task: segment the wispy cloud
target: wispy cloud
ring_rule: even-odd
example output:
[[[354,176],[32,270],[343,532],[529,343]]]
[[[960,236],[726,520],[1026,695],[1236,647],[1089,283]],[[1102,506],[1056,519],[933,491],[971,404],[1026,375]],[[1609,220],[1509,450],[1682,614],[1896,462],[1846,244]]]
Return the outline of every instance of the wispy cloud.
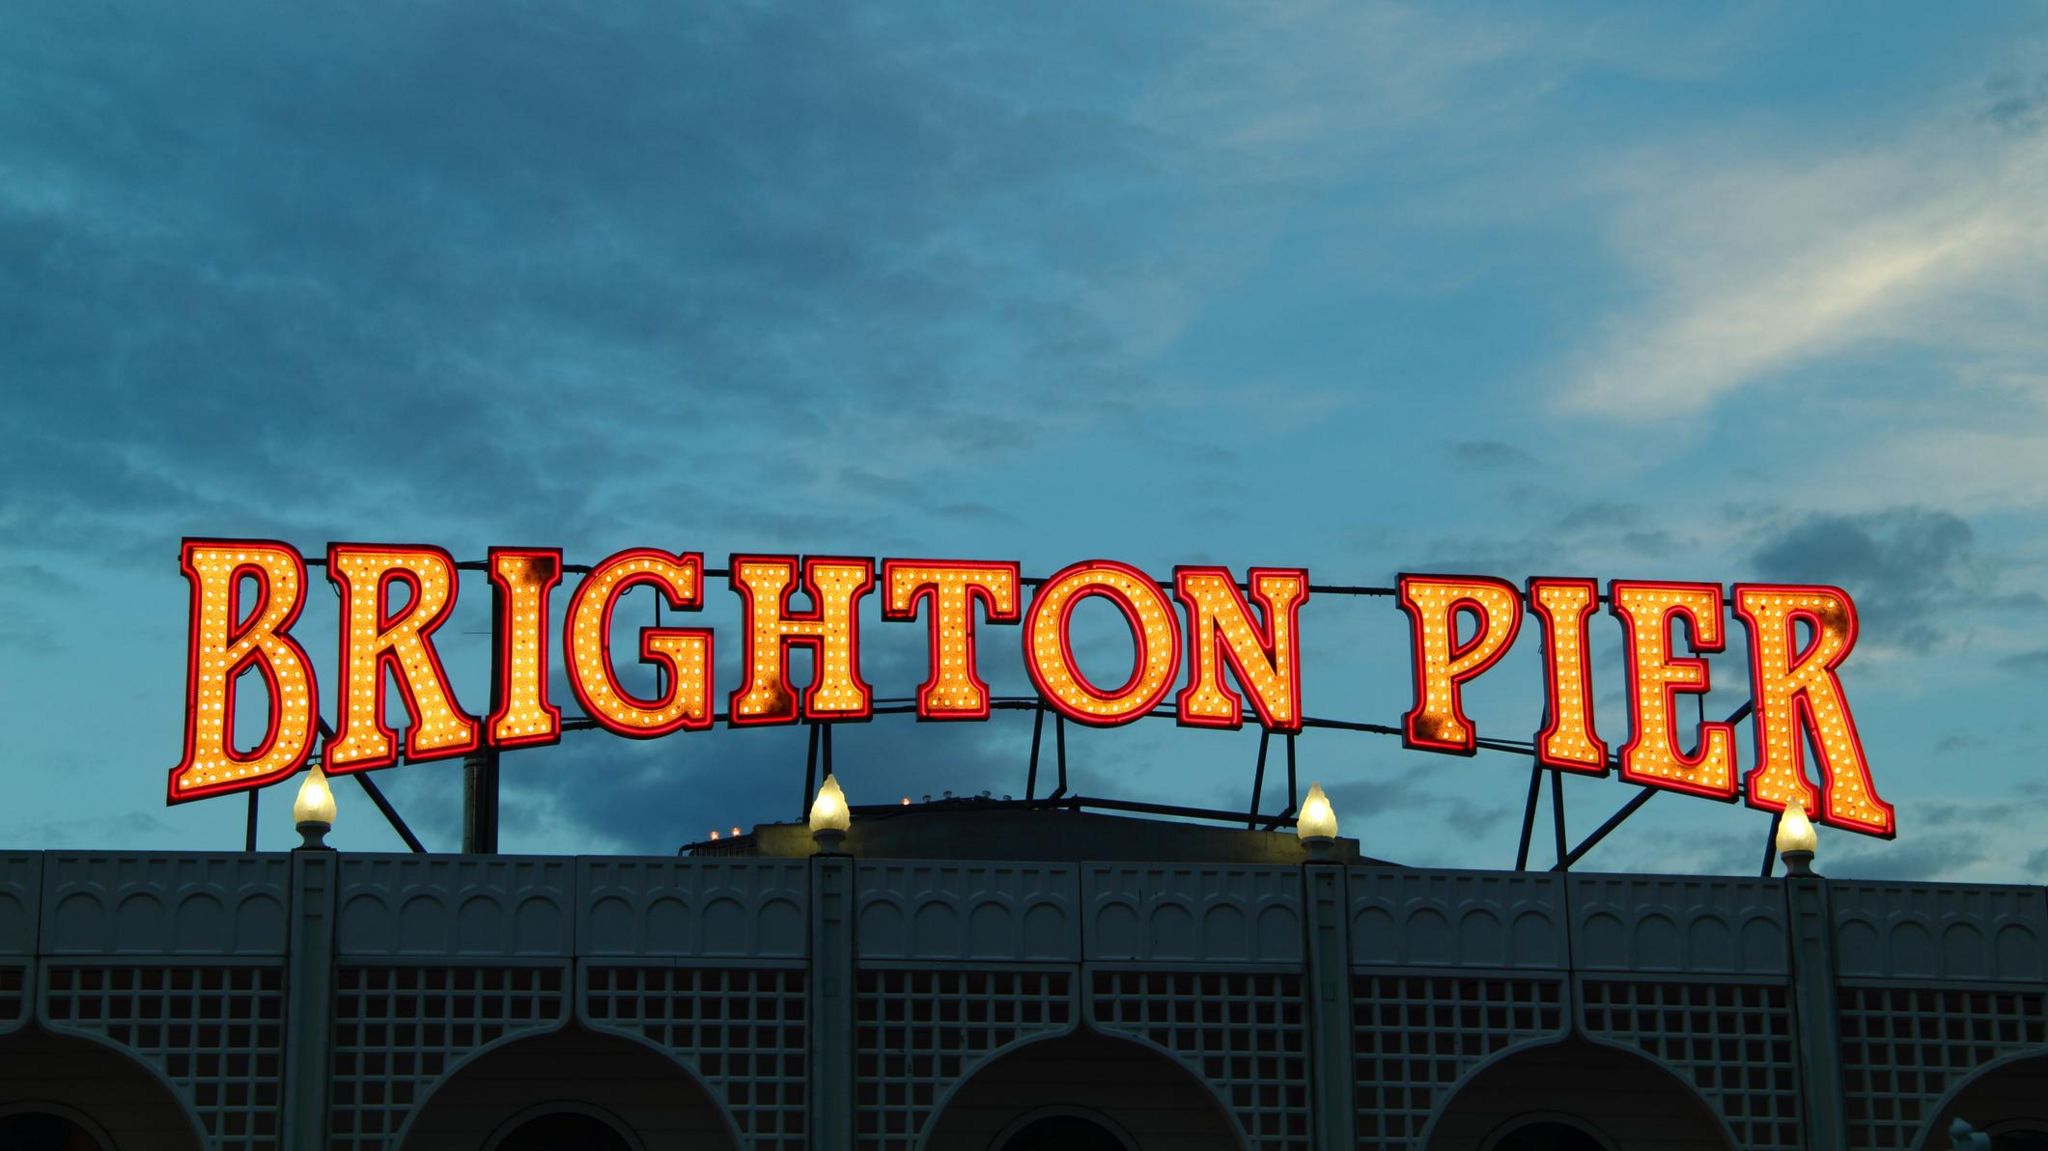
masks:
[[[1617,204],[1609,241],[1638,281],[1632,302],[1608,316],[1605,335],[1583,354],[1565,396],[1567,408],[1624,420],[1654,420],[1695,412],[1750,387],[1809,382],[1789,373],[1837,356],[1881,349],[1929,349],[1974,368],[2034,355],[2048,344],[2038,270],[2048,258],[2048,223],[2037,207],[2048,197],[2048,137],[1987,122],[1975,94],[1928,114],[1878,146],[1819,151],[1749,138],[1701,141],[1640,152],[1604,173],[1601,187]],[[2017,127],[2027,116],[2015,112],[2003,121]]]

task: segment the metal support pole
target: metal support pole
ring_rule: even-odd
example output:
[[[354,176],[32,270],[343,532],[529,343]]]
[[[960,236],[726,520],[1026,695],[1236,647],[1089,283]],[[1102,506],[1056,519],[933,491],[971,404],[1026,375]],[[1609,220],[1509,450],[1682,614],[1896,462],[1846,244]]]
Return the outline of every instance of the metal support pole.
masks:
[[[252,789],[248,794],[245,839],[245,852],[254,853],[257,849],[259,812],[258,791]]]
[[[1553,769],[1550,780],[1552,800],[1555,852],[1559,870],[1568,870],[1569,862],[1565,808],[1561,775]]]
[[[1773,814],[1767,838],[1761,871],[1761,878],[1767,879],[1771,877],[1777,858],[1776,840],[1783,814],[1782,810]]]
[[[1066,794],[1068,789],[1068,780],[1064,714],[1055,714],[1055,736],[1057,771],[1057,787],[1049,798],[1057,798]]]
[[[1815,1151],[1847,1151],[1837,1023],[1833,927],[1827,882],[1817,874],[1785,879],[1792,951],[1793,1027],[1803,1114],[1806,1121],[1805,1147]]]
[[[1288,806],[1284,814],[1291,817],[1299,812],[1299,797],[1297,781],[1295,736],[1292,732],[1285,737],[1288,796]]]
[[[1519,871],[1526,870],[1543,775],[1543,769],[1540,761],[1533,764],[1523,819],[1515,870]]]
[[[1312,1147],[1317,1151],[1353,1151],[1358,1146],[1355,1128],[1355,1075],[1352,1047],[1347,870],[1341,863],[1309,862],[1302,867],[1308,985],[1311,1013],[1311,1109],[1314,1119]]]
[[[1042,702],[1034,711],[1031,748],[1027,778],[1026,801],[1034,799],[1040,756],[1040,750],[1045,708]]]
[[[822,732],[821,737],[821,751],[823,775],[826,779],[833,776],[833,758],[832,751],[833,725],[828,722],[820,725]]]
[[[1247,820],[1247,829],[1256,829],[1258,824],[1257,818],[1261,804],[1262,792],[1270,735],[1270,730],[1262,726],[1255,771],[1255,776],[1250,807]]]
[[[810,967],[811,977],[811,1060],[813,1085],[810,1146],[818,1151],[849,1151],[853,1148],[855,1055],[854,1017],[855,1013],[853,907],[854,860],[847,855],[821,854],[811,856],[812,910]]]
[[[464,805],[463,852],[471,854],[495,854],[498,850],[498,751],[494,748],[483,748],[464,758]]]
[[[291,925],[288,943],[279,1147],[312,1148],[327,1145],[332,1013],[332,981],[339,854],[328,848],[303,848],[291,852]]]
[[[800,800],[798,815],[799,821],[807,818],[817,785],[816,774],[819,756],[820,736],[819,724],[809,723],[809,727],[804,788]]]

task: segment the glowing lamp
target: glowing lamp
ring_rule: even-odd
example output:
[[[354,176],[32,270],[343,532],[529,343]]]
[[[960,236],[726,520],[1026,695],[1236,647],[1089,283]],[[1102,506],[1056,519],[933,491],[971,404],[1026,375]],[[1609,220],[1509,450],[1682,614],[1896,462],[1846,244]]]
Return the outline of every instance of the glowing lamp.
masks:
[[[1780,856],[1785,862],[1788,876],[1809,876],[1814,874],[1811,866],[1817,846],[1817,834],[1799,798],[1793,797],[1787,801],[1783,810],[1774,843]]]
[[[1297,822],[1297,832],[1311,859],[1327,858],[1338,830],[1338,822],[1333,808],[1319,783],[1312,783],[1300,811]]]
[[[324,837],[333,826],[336,812],[335,801],[319,761],[310,764],[293,804],[293,816],[305,848],[326,848]]]
[[[824,853],[836,853],[843,841],[850,824],[850,815],[844,795],[835,775],[827,775],[818,790],[808,817],[809,826],[814,840]]]

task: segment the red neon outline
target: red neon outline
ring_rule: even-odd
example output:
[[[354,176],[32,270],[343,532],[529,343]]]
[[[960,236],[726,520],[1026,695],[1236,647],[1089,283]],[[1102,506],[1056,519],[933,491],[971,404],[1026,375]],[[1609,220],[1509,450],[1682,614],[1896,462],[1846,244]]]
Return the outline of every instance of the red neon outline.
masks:
[[[1415,702],[1403,718],[1402,737],[1405,748],[1470,756],[1476,755],[1478,734],[1476,726],[1462,709],[1462,684],[1487,672],[1511,650],[1519,634],[1521,618],[1527,610],[1520,590],[1504,580],[1488,576],[1446,575],[1401,572],[1397,581],[1397,603],[1411,621],[1411,679]],[[1515,605],[1507,620],[1507,635],[1491,657],[1461,674],[1451,676],[1448,687],[1452,717],[1469,733],[1467,742],[1421,738],[1415,734],[1415,723],[1425,711],[1427,694],[1423,671],[1427,657],[1421,645],[1425,622],[1409,591],[1410,583],[1488,585],[1508,593]],[[1493,622],[1485,604],[1469,596],[1459,596],[1446,604],[1447,667],[1488,638]],[[1456,621],[1459,613],[1468,603],[1487,626],[1465,644],[1458,644]]]
[[[884,558],[880,570],[882,617],[886,621],[915,622],[922,603],[929,602],[928,647],[930,673],[917,692],[916,714],[919,721],[959,721],[987,719],[990,713],[990,687],[978,673],[974,601],[980,599],[986,623],[1014,625],[1022,618],[1024,593],[1020,565],[1017,561],[973,561]],[[972,582],[966,584],[966,609],[962,632],[964,642],[963,663],[967,680],[979,697],[978,709],[932,709],[928,697],[937,689],[941,676],[939,600],[936,580],[915,585],[901,612],[893,609],[894,574],[901,569],[927,568],[944,572],[986,572],[1009,577],[1012,606],[1007,616],[999,612],[991,589]]]
[[[337,561],[344,557],[373,557],[380,553],[437,557],[444,565],[449,592],[439,611],[417,629],[416,636],[454,716],[472,729],[468,742],[420,753],[416,746],[424,717],[410,676],[406,673],[393,646],[386,646],[375,655],[375,688],[372,693],[373,724],[391,746],[390,754],[334,764],[331,751],[323,756],[323,770],[331,776],[372,770],[397,764],[400,755],[398,735],[388,722],[385,695],[385,674],[394,673],[408,718],[403,755],[406,762],[429,762],[469,755],[483,745],[484,729],[477,717],[463,710],[431,637],[453,612],[459,596],[460,574],[452,555],[438,546],[329,542],[325,573],[340,595],[338,658],[342,679],[333,746],[346,743],[353,708],[348,699],[353,590]],[[418,573],[407,567],[392,566],[379,573],[374,596],[378,636],[418,613],[422,597]],[[402,616],[390,616],[388,588],[394,580],[409,584],[410,600]]]
[[[276,540],[186,537],[181,541],[180,566],[193,590],[188,616],[186,715],[184,745],[179,763],[168,772],[166,806],[216,795],[266,786],[297,772],[310,757],[317,741],[317,705],[319,690],[314,665],[302,645],[288,634],[304,608],[309,587],[303,555],[290,545]],[[302,754],[283,767],[262,776],[180,788],[179,778],[193,767],[196,751],[199,679],[197,638],[205,588],[193,565],[194,549],[215,547],[242,550],[272,549],[291,562],[296,576],[297,598],[271,633],[299,660],[306,679],[308,713]],[[230,763],[257,761],[268,755],[283,732],[284,715],[281,692],[269,658],[260,643],[252,646],[247,656],[222,671],[222,747]],[[238,760],[233,751],[234,685],[254,659],[273,700],[266,738],[249,760]],[[238,563],[228,577],[226,610],[230,621],[224,648],[243,640],[270,605],[272,582],[269,571],[257,563]],[[260,598],[245,622],[237,620],[240,578],[250,568],[260,573]]]
[[[732,553],[728,566],[728,586],[743,598],[745,613],[742,659],[745,679],[728,698],[728,725],[737,727],[788,724],[804,720],[828,722],[860,722],[872,718],[872,689],[860,672],[859,602],[875,585],[875,566],[872,557],[832,556],[808,556]],[[770,563],[782,565],[788,574],[778,598],[778,615],[783,622],[824,625],[824,604],[814,576],[814,564],[859,564],[866,576],[848,597],[849,676],[860,697],[860,710],[816,715],[811,712],[823,679],[823,634],[778,636],[778,670],[784,696],[795,702],[789,715],[742,716],[737,702],[755,689],[755,601],[752,588],[740,579],[741,564]],[[790,649],[800,645],[812,648],[813,676],[799,701],[790,679]],[[813,603],[810,611],[792,614],[788,603],[799,585]]]
[[[1545,689],[1545,719],[1534,740],[1537,760],[1545,765],[1590,776],[1607,776],[1611,747],[1598,733],[1590,658],[1590,644],[1587,624],[1600,607],[1600,592],[1597,580],[1577,577],[1530,577],[1525,584],[1525,609],[1543,620],[1541,640]],[[1537,593],[1541,587],[1575,587],[1584,589],[1588,594],[1585,605],[1578,613],[1578,667],[1583,699],[1584,725],[1587,737],[1601,760],[1598,765],[1552,757],[1545,745],[1556,734],[1561,723],[1559,689],[1552,646],[1555,633],[1555,620],[1549,607],[1541,603]]]
[[[1181,665],[1182,645],[1180,621],[1172,603],[1149,575],[1133,566],[1112,560],[1097,559],[1073,562],[1044,581],[1034,595],[1024,623],[1023,648],[1027,670],[1042,700],[1066,717],[1090,726],[1114,728],[1149,715],[1173,686]],[[1048,592],[1064,581],[1087,573],[1106,570],[1119,572],[1153,591],[1168,620],[1171,660],[1159,687],[1146,698],[1143,705],[1120,716],[1103,716],[1079,711],[1065,704],[1050,691],[1039,666],[1032,641],[1038,614]],[[1068,595],[1055,622],[1060,641],[1061,657],[1071,678],[1084,691],[1107,704],[1114,704],[1140,681],[1149,662],[1149,651],[1136,605],[1117,588],[1094,583]],[[1132,675],[1112,694],[1107,695],[1080,671],[1071,648],[1071,614],[1086,595],[1104,595],[1118,607],[1132,633],[1134,664]]]
[[[1695,754],[1689,757],[1679,749],[1675,697],[1680,694],[1707,695],[1711,690],[1711,667],[1704,655],[1726,650],[1726,629],[1720,625],[1725,609],[1724,590],[1720,584],[1677,581],[1638,581],[1610,580],[1608,587],[1609,613],[1622,621],[1625,634],[1625,670],[1629,711],[1630,738],[1619,754],[1619,777],[1630,782],[1730,803],[1736,801],[1738,770],[1732,724],[1722,721],[1701,722]],[[1673,758],[1681,768],[1694,769],[1704,765],[1711,746],[1711,732],[1717,729],[1728,731],[1729,779],[1725,792],[1631,770],[1630,758],[1643,739],[1636,657],[1637,628],[1633,616],[1621,605],[1621,590],[1710,592],[1718,640],[1709,646],[1700,643],[1700,618],[1687,606],[1677,603],[1659,613],[1658,626],[1663,629],[1666,667],[1675,669],[1696,665],[1702,673],[1698,685],[1661,684],[1664,721]],[[1673,614],[1683,613],[1688,619],[1688,644],[1693,656],[1678,656],[1672,649],[1670,624]]]
[[[1293,733],[1302,730],[1300,659],[1301,639],[1298,624],[1300,607],[1310,599],[1309,578],[1306,568],[1249,567],[1244,585],[1261,607],[1264,626],[1252,615],[1249,603],[1226,566],[1181,564],[1174,569],[1175,595],[1185,609],[1188,635],[1185,646],[1190,650],[1188,683],[1176,696],[1176,723],[1183,726],[1236,730],[1242,727],[1243,696],[1249,696],[1262,725],[1266,730]],[[1292,723],[1276,724],[1266,701],[1253,687],[1244,666],[1223,636],[1220,622],[1213,630],[1212,646],[1223,655],[1216,665],[1216,688],[1233,706],[1229,718],[1190,716],[1186,710],[1190,698],[1196,693],[1202,660],[1191,651],[1201,638],[1196,634],[1199,616],[1196,602],[1185,581],[1190,576],[1220,578],[1262,649],[1271,657],[1278,640],[1272,597],[1257,586],[1262,576],[1289,577],[1299,580],[1300,594],[1292,599],[1286,614],[1288,633],[1292,638],[1287,676]],[[1233,691],[1222,675],[1226,663],[1241,690]]]
[[[561,548],[513,548],[493,546],[487,550],[486,571],[493,586],[502,592],[506,618],[492,620],[497,632],[497,656],[508,676],[499,686],[502,694],[484,725],[484,735],[487,745],[501,749],[551,745],[561,742],[561,710],[549,699],[549,616],[551,592],[563,582],[564,570],[563,553]],[[545,731],[498,740],[495,729],[508,717],[511,709],[509,670],[513,665],[511,616],[515,591],[497,569],[500,557],[552,560],[552,574],[540,585],[536,634],[536,672],[538,679],[537,702],[548,723]]]
[[[1743,595],[1826,595],[1838,598],[1846,620],[1842,647],[1834,660],[1823,663],[1822,672],[1831,681],[1842,709],[1846,732],[1857,753],[1855,767],[1871,804],[1886,813],[1882,830],[1838,816],[1833,809],[1834,770],[1809,699],[1810,689],[1797,690],[1790,699],[1793,705],[1791,751],[1793,770],[1809,794],[1819,791],[1821,821],[1831,827],[1886,839],[1896,839],[1896,809],[1878,795],[1869,771],[1869,761],[1838,669],[1853,651],[1859,630],[1859,617],[1852,598],[1844,589],[1831,585],[1803,585],[1736,583],[1731,590],[1735,614],[1742,619],[1750,638],[1753,735],[1757,762],[1743,777],[1749,807],[1783,811],[1757,802],[1752,783],[1769,765],[1763,710],[1759,622],[1743,603]],[[1822,620],[1809,608],[1789,611],[1785,637],[1789,672],[1816,653],[1823,631]],[[1807,775],[1804,754],[1808,731],[1812,732],[1826,785],[1816,788]],[[1810,618],[1814,631],[1814,645],[1795,659],[1791,654],[1798,618]]]
[[[680,730],[704,730],[713,725],[715,706],[715,638],[711,628],[641,628],[639,662],[661,667],[649,643],[657,635],[701,636],[704,640],[704,715],[694,721],[686,709],[675,718],[655,726],[623,727],[594,706],[580,672],[581,662],[575,639],[575,625],[584,600],[612,567],[642,559],[656,560],[695,571],[695,586],[678,595],[672,583],[656,572],[638,572],[620,577],[603,600],[599,625],[599,663],[612,684],[612,695],[641,711],[659,711],[675,705],[683,689],[681,669],[669,666],[672,688],[661,700],[647,701],[625,691],[611,654],[612,616],[623,593],[640,584],[651,584],[675,610],[701,611],[704,563],[700,552],[667,553],[655,548],[635,547],[612,554],[585,574],[572,598],[563,623],[564,661],[572,690],[585,714],[605,730],[630,738],[651,739]]]

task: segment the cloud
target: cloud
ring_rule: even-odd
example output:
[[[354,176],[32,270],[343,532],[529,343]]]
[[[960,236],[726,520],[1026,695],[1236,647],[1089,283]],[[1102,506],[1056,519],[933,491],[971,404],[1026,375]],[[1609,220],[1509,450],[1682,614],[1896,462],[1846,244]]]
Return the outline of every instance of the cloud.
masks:
[[[1637,277],[1639,302],[1609,315],[1605,333],[1582,355],[1565,396],[1568,409],[1626,421],[1658,420],[1693,413],[1747,388],[1794,381],[1793,372],[1827,359],[1882,349],[1931,349],[1971,368],[2039,362],[2044,302],[2034,271],[2048,256],[2048,227],[2035,207],[2048,193],[2048,139],[1982,126],[1973,108],[1952,101],[1880,146],[1817,155],[1808,149],[1774,151],[1769,140],[1697,140],[1636,154],[1608,171],[1601,189],[1619,204],[1609,240]]]
[[[1538,462],[1532,454],[1517,446],[1500,441],[1463,441],[1452,444],[1449,453],[1457,466],[1491,470],[1524,471],[1538,467]]]
[[[1999,564],[1979,552],[1971,524],[1949,511],[1910,507],[1865,514],[1814,514],[1766,527],[1748,557],[1748,565],[1761,580],[1834,584],[1849,592],[1858,606],[1862,644],[1919,653],[1930,651],[1958,630],[1958,610],[1977,606],[1993,592],[1999,575]]]
[[[1063,60],[981,21],[731,10],[686,20],[656,10],[553,13],[460,4],[386,8],[378,20],[301,19],[234,5],[186,19],[132,9],[117,20],[53,11],[20,22],[0,48],[11,116],[0,129],[0,305],[0,373],[18,384],[0,415],[0,526],[21,548],[161,557],[183,531],[315,540],[462,522],[476,539],[544,536],[573,548],[631,533],[657,505],[698,531],[777,531],[827,549],[886,534],[909,515],[998,524],[1018,505],[1016,485],[971,478],[1088,426],[1143,408],[1156,386],[1133,363],[1129,300],[1182,277],[1170,261],[1132,258],[1148,238],[1128,227],[1119,196],[1155,197],[1170,218],[1176,185],[1159,180],[1147,131],[1056,98],[1068,68],[1105,75],[1091,38],[1035,25]],[[921,495],[908,505],[884,483],[840,484],[848,466]],[[1054,192],[1079,181],[1099,191],[1093,207]]]
[[[2041,649],[2008,656],[1998,660],[1996,666],[2001,670],[2024,677],[2048,679],[2048,649]]]

